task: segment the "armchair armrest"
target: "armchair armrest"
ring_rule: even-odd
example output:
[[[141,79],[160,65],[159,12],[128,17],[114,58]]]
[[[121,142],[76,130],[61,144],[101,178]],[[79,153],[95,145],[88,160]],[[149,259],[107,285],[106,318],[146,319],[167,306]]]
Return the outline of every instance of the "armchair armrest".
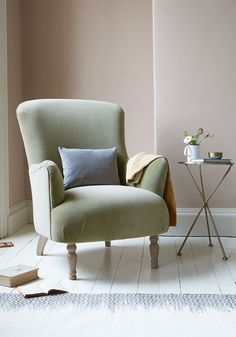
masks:
[[[149,164],[144,171],[140,181],[136,186],[140,188],[146,189],[157,194],[162,197],[165,201],[167,205],[169,213],[169,226],[176,226],[176,206],[174,194],[172,184],[170,177],[169,165],[166,159],[159,157]]]
[[[165,159],[166,158],[158,158],[153,161],[145,168],[142,176],[140,181],[136,184],[136,188],[137,187],[148,190],[162,197],[163,197],[165,188],[168,171],[168,164]]]
[[[44,161],[38,164],[34,164],[29,167],[29,173],[32,193],[33,209],[34,225],[37,232],[42,235],[46,237],[50,237],[51,215],[51,209],[55,207],[64,202],[65,198],[65,193],[62,175],[57,165],[52,161]]]

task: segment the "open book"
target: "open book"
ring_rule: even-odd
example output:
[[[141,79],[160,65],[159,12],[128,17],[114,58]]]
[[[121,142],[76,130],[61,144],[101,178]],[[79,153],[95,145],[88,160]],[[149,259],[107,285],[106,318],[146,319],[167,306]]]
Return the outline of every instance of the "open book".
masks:
[[[69,292],[64,288],[58,284],[57,283],[39,282],[41,283],[37,283],[23,286],[17,287],[17,290],[26,298],[38,297],[40,296],[53,295],[65,293]]]

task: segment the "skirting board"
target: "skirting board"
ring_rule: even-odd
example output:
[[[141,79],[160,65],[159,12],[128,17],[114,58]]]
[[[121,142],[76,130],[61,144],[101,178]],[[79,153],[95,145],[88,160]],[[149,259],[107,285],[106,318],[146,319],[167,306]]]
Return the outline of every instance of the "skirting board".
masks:
[[[27,224],[33,224],[32,200],[25,200],[10,208],[10,214],[8,220],[8,235],[12,234]],[[236,208],[212,208],[211,211],[220,235],[223,236],[236,236]],[[177,208],[177,227],[170,227],[169,231],[164,235],[177,236],[185,236],[194,220],[195,217],[199,209],[195,208]],[[193,229],[191,235],[194,236],[207,236],[207,229],[205,220],[205,216],[204,211],[200,216]],[[215,235],[210,219],[209,220],[212,235]]]
[[[10,207],[8,219],[8,235],[11,235],[26,225],[26,224],[33,223],[32,208],[32,202],[28,200],[24,200],[11,207]]]
[[[221,236],[236,236],[236,208],[211,208],[211,212],[215,222],[218,231]],[[177,208],[177,227],[170,227],[170,228],[167,234],[173,236],[185,236],[194,220],[199,210],[198,208]],[[202,212],[193,229],[190,236],[207,236],[207,227],[205,218],[205,214],[206,213]],[[211,233],[214,237],[215,232],[210,219],[208,215]]]

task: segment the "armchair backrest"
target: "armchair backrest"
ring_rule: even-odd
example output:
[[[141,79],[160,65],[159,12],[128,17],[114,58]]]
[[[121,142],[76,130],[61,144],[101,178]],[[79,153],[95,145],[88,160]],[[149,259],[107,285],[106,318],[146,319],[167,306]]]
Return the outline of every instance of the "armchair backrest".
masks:
[[[124,134],[124,112],[118,105],[111,103],[99,101],[68,99],[42,99],[38,100],[34,100],[21,103],[17,109],[17,115],[25,147],[27,159],[29,165],[39,163],[45,160],[51,160],[55,162],[62,172],[62,167],[60,157],[58,151],[58,146],[70,148],[90,148],[94,149],[103,148],[117,147],[117,156],[119,175],[122,184],[125,184],[125,175],[126,165],[128,157],[125,145]]]

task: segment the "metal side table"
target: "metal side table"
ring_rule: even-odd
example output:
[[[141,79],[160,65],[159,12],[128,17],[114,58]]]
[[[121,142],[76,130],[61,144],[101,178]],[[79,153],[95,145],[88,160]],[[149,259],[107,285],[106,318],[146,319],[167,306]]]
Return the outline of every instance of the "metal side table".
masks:
[[[196,216],[177,254],[179,256],[181,256],[183,247],[200,215],[204,209],[206,221],[208,233],[209,242],[209,246],[212,247],[211,236],[208,215],[209,215],[211,221],[215,231],[218,240],[223,254],[223,260],[227,260],[227,257],[219,235],[216,225],[209,207],[208,203],[223,181],[228,174],[234,164],[234,163],[230,161],[226,161],[214,160],[209,160],[201,162],[177,162],[180,164],[184,165],[188,171],[198,191],[203,202],[203,204]],[[226,171],[220,180],[209,195],[208,197],[205,196],[204,185],[202,170],[203,165],[226,165]],[[199,169],[200,185],[196,180],[196,179],[191,171],[190,166],[197,165]]]

